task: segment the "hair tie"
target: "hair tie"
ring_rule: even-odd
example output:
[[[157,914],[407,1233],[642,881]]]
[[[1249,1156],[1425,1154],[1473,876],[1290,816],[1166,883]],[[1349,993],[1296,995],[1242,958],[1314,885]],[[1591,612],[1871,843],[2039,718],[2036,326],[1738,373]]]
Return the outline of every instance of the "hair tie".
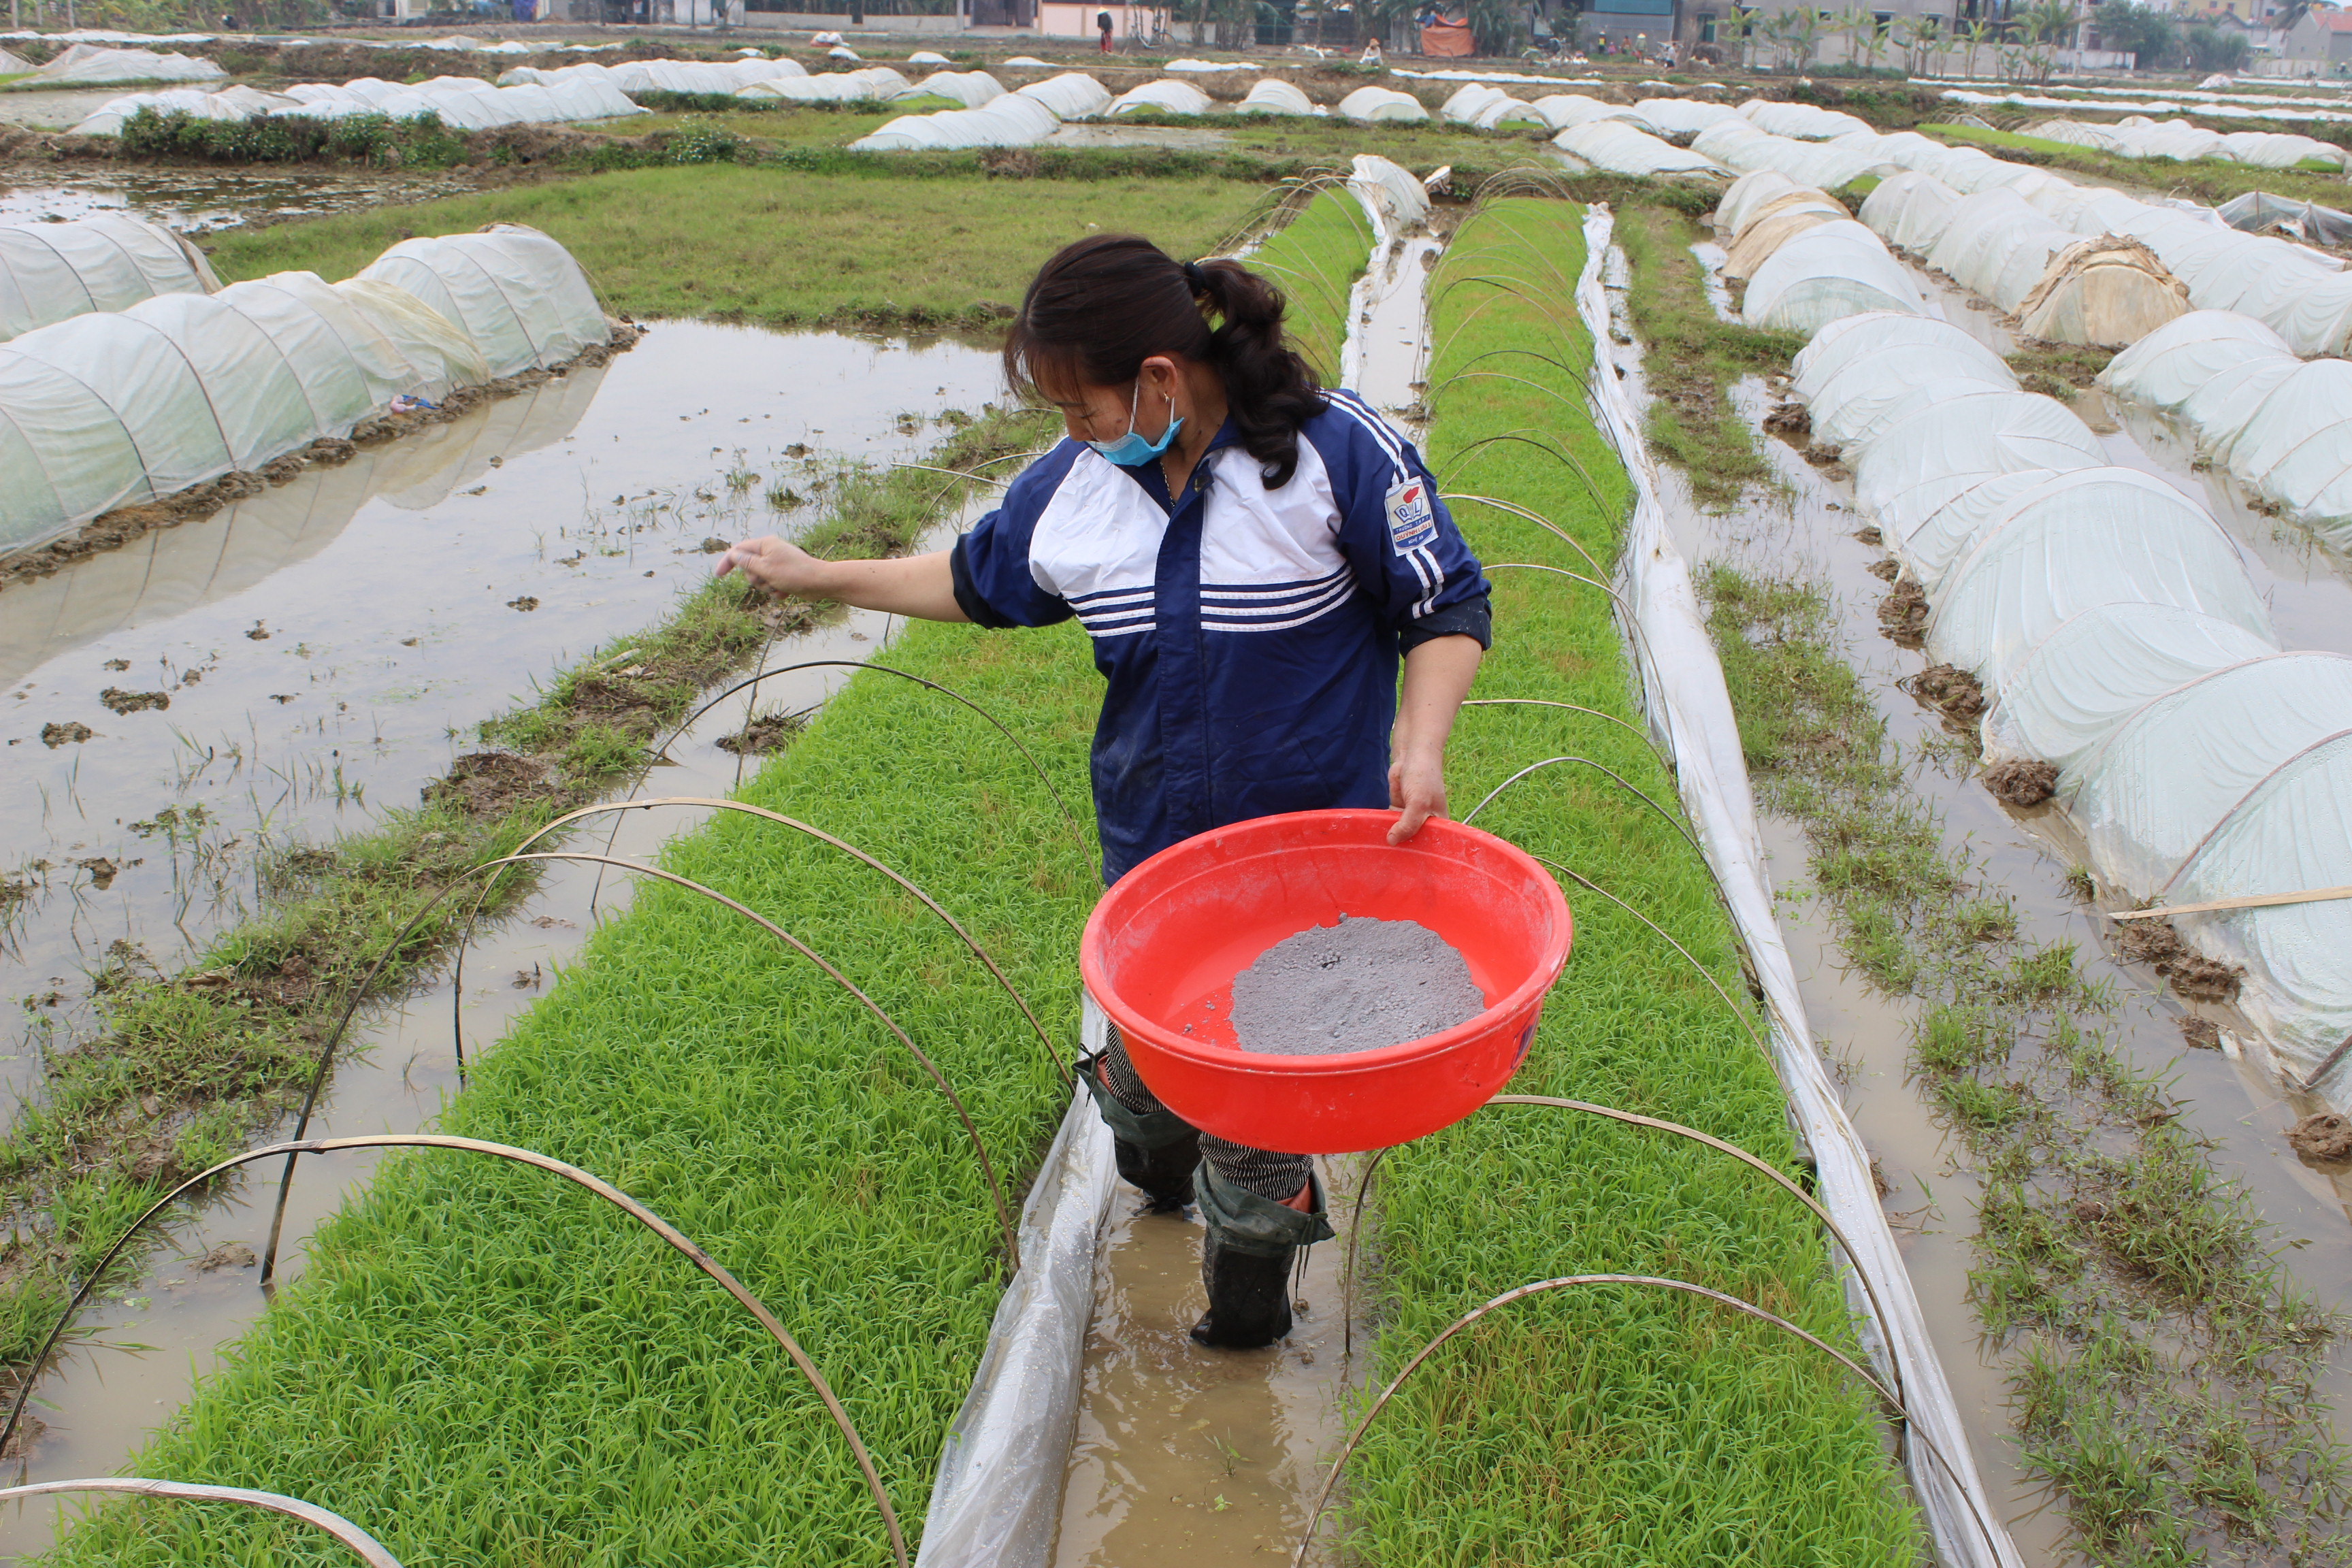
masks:
[[[1208,275],[1198,262],[1188,261],[1181,264],[1182,274],[1191,290],[1196,295],[1210,292]]]

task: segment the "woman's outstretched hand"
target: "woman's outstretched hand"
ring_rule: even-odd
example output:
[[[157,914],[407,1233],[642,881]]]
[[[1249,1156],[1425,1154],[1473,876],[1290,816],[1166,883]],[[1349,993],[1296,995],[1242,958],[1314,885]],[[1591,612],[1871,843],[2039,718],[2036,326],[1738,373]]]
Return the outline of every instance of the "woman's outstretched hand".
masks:
[[[808,597],[824,596],[822,584],[827,563],[775,535],[739,542],[725,552],[716,564],[716,574],[722,577],[740,568],[753,585],[771,593]]]

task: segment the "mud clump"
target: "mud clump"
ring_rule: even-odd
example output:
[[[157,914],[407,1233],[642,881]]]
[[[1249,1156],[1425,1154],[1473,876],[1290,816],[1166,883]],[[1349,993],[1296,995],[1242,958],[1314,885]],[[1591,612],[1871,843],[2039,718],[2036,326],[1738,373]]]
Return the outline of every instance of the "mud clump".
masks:
[[[2218,1050],[2221,1048],[2221,1032],[2218,1026],[2210,1020],[2191,1016],[2184,1016],[2179,1021],[2179,1026],[2186,1043],[2195,1048]]]
[[[448,805],[475,817],[503,815],[524,799],[547,795],[548,764],[509,752],[478,752],[457,758],[446,777],[425,785],[421,795],[425,804]]]
[[[1883,581],[1892,583],[1899,576],[1901,569],[1899,563],[1890,558],[1871,563],[1866,569],[1873,575]]]
[[[2352,1159],[2352,1121],[2336,1112],[2317,1112],[2302,1118],[2285,1132],[2286,1140],[2298,1155],[2315,1162],[2336,1163]]]
[[[1952,719],[1966,721],[1980,717],[1986,705],[1982,687],[1973,675],[1950,664],[1931,664],[1907,679],[1904,686],[1914,697],[1930,704]]]
[[[1874,547],[1882,547],[1884,543],[1884,536],[1882,531],[1874,525],[1866,525],[1853,532],[1853,537],[1864,544]]]
[[[169,695],[163,691],[132,692],[122,689],[110,687],[100,692],[100,700],[102,705],[118,715],[127,715],[147,710],[163,710],[171,707]]]
[[[797,713],[767,715],[755,719],[740,731],[720,737],[716,742],[720,749],[738,755],[762,755],[786,746],[806,728],[806,717]]]
[[[1802,452],[1811,446],[1811,428],[1809,412],[1804,405],[1791,401],[1782,403],[1772,410],[1764,420],[1763,428]]]
[[[1981,777],[1986,788],[2004,805],[2022,808],[2040,805],[2053,796],[2059,771],[2053,765],[2042,760],[2011,760],[1987,768]],[[1980,693],[1978,709],[1982,709]]]
[[[2147,920],[2124,922],[2117,942],[2117,954],[2124,962],[2147,963],[2168,979],[2173,990],[2188,1001],[2227,1002],[2237,998],[2244,969],[2209,959],[2190,950],[2168,921]]]
[[[39,738],[46,748],[54,750],[63,745],[85,742],[95,733],[89,727],[78,721],[69,721],[63,723],[50,722],[44,725]]]
[[[1816,442],[1801,448],[1801,456],[1808,464],[1822,471],[1825,478],[1833,480],[1846,480],[1852,478],[1852,472],[1843,461],[1841,449]]]
[[[1899,581],[1878,606],[1877,616],[1883,633],[1902,647],[1916,648],[1923,645],[1925,629],[1929,615],[1929,606],[1924,591],[1916,581]]]
[[[210,1249],[194,1262],[193,1267],[196,1271],[210,1273],[225,1268],[243,1268],[254,1267],[257,1260],[254,1250],[245,1243],[235,1242],[222,1244]]]

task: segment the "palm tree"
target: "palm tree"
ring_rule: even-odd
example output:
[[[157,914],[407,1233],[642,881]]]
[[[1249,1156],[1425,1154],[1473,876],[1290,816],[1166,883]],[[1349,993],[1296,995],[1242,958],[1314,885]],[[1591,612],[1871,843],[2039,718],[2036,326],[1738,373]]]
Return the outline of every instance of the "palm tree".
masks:
[[[1972,79],[1975,76],[1978,51],[1983,46],[1994,40],[1998,33],[1997,26],[1989,19],[1977,19],[1969,23],[1960,30],[1967,46],[1966,64],[1962,75]]]
[[[1792,71],[1801,73],[1810,66],[1818,52],[1824,30],[1819,12],[1809,5],[1801,5],[1785,11],[1777,18],[1776,40],[1786,53]]]

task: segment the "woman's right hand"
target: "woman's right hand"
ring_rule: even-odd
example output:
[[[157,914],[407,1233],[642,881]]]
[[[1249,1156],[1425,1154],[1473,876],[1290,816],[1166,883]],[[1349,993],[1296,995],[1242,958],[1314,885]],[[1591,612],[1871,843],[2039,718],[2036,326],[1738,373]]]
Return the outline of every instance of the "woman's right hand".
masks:
[[[753,584],[770,593],[812,598],[825,597],[827,563],[782,538],[771,535],[738,542],[728,549],[718,561],[715,573],[722,577],[740,568]]]

